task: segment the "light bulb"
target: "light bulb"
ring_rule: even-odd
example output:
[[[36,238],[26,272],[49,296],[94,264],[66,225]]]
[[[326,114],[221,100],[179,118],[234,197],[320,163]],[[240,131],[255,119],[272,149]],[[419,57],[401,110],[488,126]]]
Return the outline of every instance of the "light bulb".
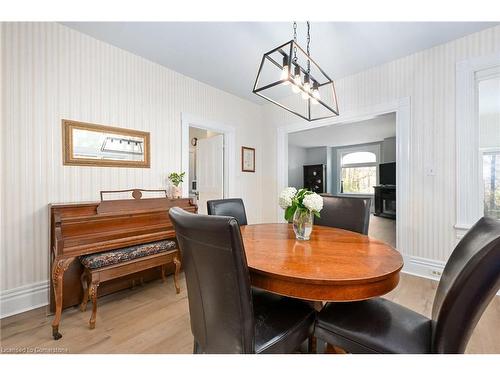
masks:
[[[302,91],[301,95],[302,99],[307,100],[309,97],[310,96],[306,93],[308,92]]]
[[[280,76],[280,80],[286,80],[281,84],[286,85],[290,84],[289,80],[288,82],[289,75],[288,70],[288,66],[284,66],[283,68]]]
[[[292,86],[292,92],[295,93],[299,93],[301,91],[299,87],[295,82],[295,81],[294,79],[294,84]]]
[[[295,65],[294,70],[294,78],[293,78],[295,85],[300,86],[301,86],[301,84],[300,67],[297,65]]]
[[[288,78],[289,80],[289,64],[288,57],[286,54],[283,56],[283,60],[282,64],[283,66],[282,71],[280,76],[280,80],[285,80],[283,83],[283,85],[288,85],[289,83]]]
[[[307,74],[304,75],[304,81],[303,88],[307,94],[308,93],[309,93],[311,89],[310,80],[309,75]]]
[[[318,83],[316,82],[313,83],[312,95],[316,100],[320,100],[321,98],[320,93],[318,87]]]

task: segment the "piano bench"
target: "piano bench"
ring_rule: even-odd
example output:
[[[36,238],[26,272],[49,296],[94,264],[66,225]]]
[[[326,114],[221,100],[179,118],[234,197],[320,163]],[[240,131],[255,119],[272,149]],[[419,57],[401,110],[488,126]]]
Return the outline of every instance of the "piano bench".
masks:
[[[84,268],[81,278],[82,285],[84,292],[83,298],[80,307],[81,312],[85,311],[89,298],[92,300],[93,307],[91,317],[89,323],[91,329],[95,328],[96,315],[97,309],[97,289],[100,283],[145,270],[156,267],[161,267],[161,274],[163,283],[166,279],[165,274],[166,264],[175,263],[174,282],[177,294],[180,293],[178,278],[180,267],[179,251],[175,241],[167,240],[158,241],[89,255],[81,256],[80,260]]]

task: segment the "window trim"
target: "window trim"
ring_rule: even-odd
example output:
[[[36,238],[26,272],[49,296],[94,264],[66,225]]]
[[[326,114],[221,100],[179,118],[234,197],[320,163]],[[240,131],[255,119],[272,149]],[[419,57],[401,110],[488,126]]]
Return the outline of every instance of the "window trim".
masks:
[[[479,123],[477,114],[478,100],[477,79],[484,78],[480,72],[500,66],[500,53],[489,55],[456,62],[456,111],[455,115],[456,121],[456,210],[455,227],[457,240],[461,238],[465,233],[484,213],[483,191],[480,154],[482,155],[479,142]]]
[[[376,166],[376,185],[379,181],[380,148],[380,144],[369,144],[367,145],[362,145],[343,147],[337,149],[337,194],[343,196],[373,197],[373,194],[361,193],[347,193],[341,192],[342,174],[342,168],[345,167],[371,167]],[[367,163],[353,163],[347,164],[343,166],[342,161],[343,156],[356,152],[367,152],[374,153],[376,157],[376,161]]]

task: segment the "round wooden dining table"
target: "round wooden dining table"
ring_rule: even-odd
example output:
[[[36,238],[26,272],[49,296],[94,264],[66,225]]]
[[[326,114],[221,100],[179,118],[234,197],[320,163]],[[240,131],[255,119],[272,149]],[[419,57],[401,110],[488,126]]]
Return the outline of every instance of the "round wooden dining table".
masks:
[[[252,285],[256,287],[282,295],[313,301],[352,301],[363,300],[383,295],[395,288],[399,281],[399,273],[403,265],[402,255],[389,245],[365,235],[336,228],[314,225],[310,240],[306,241],[296,240],[291,224],[258,224],[242,226],[241,229]]]

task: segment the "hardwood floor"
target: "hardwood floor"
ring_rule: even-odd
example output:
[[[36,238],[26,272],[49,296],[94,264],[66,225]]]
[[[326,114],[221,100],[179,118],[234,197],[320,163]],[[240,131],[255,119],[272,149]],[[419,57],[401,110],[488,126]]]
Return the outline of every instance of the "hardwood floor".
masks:
[[[396,248],[396,220],[386,218],[372,215],[371,213],[370,217],[369,230],[369,236],[380,240]]]
[[[88,329],[89,311],[82,313],[76,307],[64,310],[61,328],[63,338],[57,341],[52,340],[50,324],[52,317],[46,316],[44,307],[0,320],[0,340],[2,352],[24,351],[33,352],[86,353],[192,353],[192,337],[190,331],[187,296],[184,277],[181,278],[181,293],[176,296],[171,275],[166,283],[155,281],[134,289],[122,291],[113,295],[100,298],[96,326],[94,330]],[[432,307],[432,303],[437,283],[434,281],[403,274],[399,286],[386,297],[429,317]],[[486,310],[476,328],[467,348],[467,353],[500,353],[500,336],[497,331],[500,326],[500,297],[497,296]]]

